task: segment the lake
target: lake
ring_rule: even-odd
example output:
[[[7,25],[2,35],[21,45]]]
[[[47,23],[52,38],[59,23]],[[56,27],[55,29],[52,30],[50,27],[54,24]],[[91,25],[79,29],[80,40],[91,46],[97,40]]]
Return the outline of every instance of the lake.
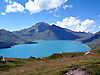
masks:
[[[53,54],[54,53],[70,52],[84,52],[90,50],[90,48],[86,47],[88,46],[83,45],[79,42],[65,41],[36,41],[39,43],[35,44],[20,44],[13,47],[12,48],[0,49],[0,56],[3,56],[9,58],[9,57],[16,58],[30,58],[28,57],[33,56],[37,58],[40,57],[45,57]]]

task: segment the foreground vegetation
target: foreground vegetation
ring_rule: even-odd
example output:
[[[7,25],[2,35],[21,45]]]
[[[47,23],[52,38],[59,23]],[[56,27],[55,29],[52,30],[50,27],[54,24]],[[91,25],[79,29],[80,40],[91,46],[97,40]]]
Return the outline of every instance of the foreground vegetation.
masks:
[[[0,75],[61,75],[67,72],[67,70],[71,69],[72,70],[79,68],[83,69],[84,70],[88,73],[94,75],[100,75],[100,53],[92,53],[88,55],[85,56],[84,54],[86,53],[83,52],[75,52],[71,53],[66,53],[58,54],[54,54],[48,57],[44,57],[41,59],[38,58],[34,59],[26,59],[10,58],[6,58],[7,63],[4,64],[0,63]],[[74,57],[70,57],[73,55],[74,55]]]

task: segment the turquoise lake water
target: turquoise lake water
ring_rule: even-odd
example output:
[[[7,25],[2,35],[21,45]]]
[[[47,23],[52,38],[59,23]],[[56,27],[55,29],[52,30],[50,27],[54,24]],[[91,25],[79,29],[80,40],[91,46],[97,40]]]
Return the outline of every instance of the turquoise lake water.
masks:
[[[20,44],[15,46],[11,48],[4,49],[0,49],[0,56],[3,56],[9,58],[9,57],[18,58],[30,58],[28,57],[33,56],[37,58],[40,57],[45,57],[50,55],[54,53],[70,52],[84,52],[89,50],[89,48],[87,46],[83,45],[79,42],[65,41],[36,41],[39,43],[35,44]]]

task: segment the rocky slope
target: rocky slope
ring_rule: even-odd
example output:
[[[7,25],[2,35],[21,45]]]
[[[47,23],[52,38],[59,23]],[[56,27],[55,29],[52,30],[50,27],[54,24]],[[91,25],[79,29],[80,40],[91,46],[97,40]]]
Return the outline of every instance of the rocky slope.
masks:
[[[91,36],[86,38],[83,40],[81,42],[86,44],[93,49],[99,47],[100,47],[100,31]]]
[[[0,29],[0,48],[8,48],[17,44],[18,43],[25,41],[25,40],[11,32],[3,29]]]

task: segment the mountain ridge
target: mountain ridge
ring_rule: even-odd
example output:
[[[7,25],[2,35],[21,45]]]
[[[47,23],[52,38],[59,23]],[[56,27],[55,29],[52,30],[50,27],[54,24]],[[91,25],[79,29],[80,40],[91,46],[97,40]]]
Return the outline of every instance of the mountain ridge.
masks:
[[[84,37],[85,36],[85,37],[87,37],[89,36],[85,33],[80,32],[81,33],[80,34],[85,35],[83,36],[79,36],[79,34],[78,34],[79,32],[76,32],[72,31],[68,29],[62,28],[53,24],[54,25],[50,25],[44,22],[41,22],[37,23],[33,26],[26,29],[21,29],[23,30],[12,32],[23,37],[24,36],[26,36],[31,39],[32,37],[33,38],[36,40],[73,40]],[[33,37],[35,36],[38,38]],[[31,38],[30,38],[29,36],[31,36]],[[42,37],[39,37],[40,36]]]
[[[21,38],[17,35],[16,35],[13,33],[4,29],[0,29],[0,42],[18,42],[23,41],[25,40]]]
[[[96,32],[98,33],[93,34],[93,35],[86,38],[80,41],[85,44],[86,44],[93,49],[99,47],[100,47],[100,31]]]
[[[0,49],[5,48],[10,48],[10,47],[15,45],[19,42],[21,42],[25,41],[25,40],[11,32],[4,29],[0,29]]]

